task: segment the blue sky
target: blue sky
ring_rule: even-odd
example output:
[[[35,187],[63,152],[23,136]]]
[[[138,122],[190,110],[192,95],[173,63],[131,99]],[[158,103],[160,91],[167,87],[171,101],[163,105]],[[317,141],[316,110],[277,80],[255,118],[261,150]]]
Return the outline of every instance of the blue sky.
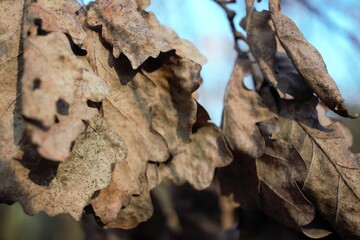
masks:
[[[152,5],[146,10],[154,12],[161,23],[174,29],[180,37],[192,42],[208,60],[202,69],[203,84],[199,91],[200,96],[199,101],[208,111],[214,123],[219,124],[221,120],[223,98],[227,82],[230,76],[236,55],[233,46],[232,38],[226,16],[222,9],[211,0],[152,0]],[[291,3],[284,6],[282,10],[288,16],[293,19],[309,42],[313,44],[322,55],[327,65],[329,73],[337,83],[342,94],[347,104],[353,104],[360,103],[358,96],[360,89],[359,73],[360,69],[359,48],[355,47],[354,43],[360,44],[359,38],[360,20],[360,1],[352,0],[343,1],[339,0],[315,0],[310,2],[312,10],[318,11],[329,21],[327,22],[299,4],[299,1],[287,1]],[[239,12],[236,21],[240,21],[244,14],[244,1],[239,0],[237,4],[232,4],[231,8]],[[267,1],[263,1],[255,6],[257,10],[267,9]],[[353,42],[349,41],[348,33],[352,33],[355,37]]]

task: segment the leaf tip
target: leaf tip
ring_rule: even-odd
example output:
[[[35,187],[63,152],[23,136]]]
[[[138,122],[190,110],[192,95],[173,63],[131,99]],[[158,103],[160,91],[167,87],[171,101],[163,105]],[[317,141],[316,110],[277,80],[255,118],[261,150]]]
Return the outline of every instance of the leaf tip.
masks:
[[[349,113],[348,109],[346,107],[342,102],[341,104],[339,104],[335,107],[334,112],[343,117],[344,117],[352,119],[357,119],[360,115],[356,113],[356,114]]]

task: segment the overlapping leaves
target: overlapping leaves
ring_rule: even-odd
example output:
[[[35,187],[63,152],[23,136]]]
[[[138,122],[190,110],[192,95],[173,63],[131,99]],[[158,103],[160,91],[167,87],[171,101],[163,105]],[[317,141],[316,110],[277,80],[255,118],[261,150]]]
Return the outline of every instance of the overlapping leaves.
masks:
[[[327,120],[327,125],[320,124],[325,117],[319,109],[319,99],[332,110],[345,117],[357,117],[348,113],[336,85],[327,72],[326,67],[320,55],[304,38],[293,22],[279,12],[279,4],[270,0],[270,12],[257,13],[250,5],[244,26],[247,32],[251,53],[257,59],[251,68],[248,58],[245,54],[240,54],[233,71],[226,94],[222,127],[229,145],[235,156],[235,160],[229,167],[220,170],[219,178],[222,183],[222,189],[225,194],[234,193],[236,199],[244,210],[260,210],[285,225],[303,233],[310,238],[323,238],[334,232],[346,239],[356,239],[360,237],[359,206],[360,158],[348,150],[349,145],[342,126],[338,123]],[[247,89],[242,82],[249,72],[253,74],[256,91]],[[277,37],[281,44],[269,51]],[[232,185],[233,181],[238,181],[239,185]],[[261,73],[256,72],[256,68],[261,69]],[[273,31],[271,25],[275,26]]]
[[[28,1],[21,2],[1,1],[1,16],[16,13],[16,18],[7,18],[9,25],[1,25],[1,41],[5,42],[5,37],[12,36],[14,41],[1,49],[2,85],[7,90],[1,93],[1,126],[0,173],[1,185],[0,198],[2,202],[20,202],[29,215],[43,210],[50,215],[67,213],[79,220],[85,206],[90,205],[98,219],[107,227],[131,228],[150,217],[153,211],[149,192],[165,178],[181,183],[188,181],[198,189],[203,189],[210,185],[216,167],[224,166],[232,160],[232,156],[219,129],[202,116],[207,114],[194,98],[193,94],[201,84],[200,71],[204,58],[189,42],[182,40],[171,30],[160,25],[154,16],[143,10],[149,5],[149,1],[119,0],[99,0],[83,8],[75,1]],[[210,145],[205,152],[204,145]],[[4,9],[12,10],[4,13]]]

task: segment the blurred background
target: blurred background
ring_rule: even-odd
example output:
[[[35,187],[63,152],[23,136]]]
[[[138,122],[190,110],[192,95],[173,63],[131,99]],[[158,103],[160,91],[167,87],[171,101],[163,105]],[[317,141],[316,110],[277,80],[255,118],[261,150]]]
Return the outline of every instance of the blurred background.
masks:
[[[339,0],[282,0],[282,11],[294,21],[303,33],[307,40],[315,46],[322,55],[327,65],[329,73],[335,80],[351,112],[360,112],[360,30],[360,1],[356,0],[343,1]],[[203,83],[199,91],[199,101],[208,111],[214,123],[220,126],[225,89],[232,70],[236,55],[233,49],[234,44],[228,21],[225,12],[211,0],[152,0],[152,5],[146,10],[154,12],[161,23],[175,30],[179,36],[192,42],[208,60],[202,71]],[[16,204],[9,206],[0,204],[0,240],[35,239],[85,239],[86,236],[80,223],[73,221],[70,217],[62,215],[52,218],[43,213],[31,217],[24,214],[20,205]],[[174,203],[173,209],[179,213],[179,222],[191,219],[188,229],[195,231],[201,221],[210,229],[216,231],[221,219],[220,212],[220,204],[214,195],[214,188],[199,192],[193,191],[190,186],[175,187],[165,184],[159,188],[160,193],[153,193],[156,216],[148,223],[140,225],[140,229],[146,229],[154,219],[166,221],[159,201],[162,197],[161,189],[168,191],[166,198],[175,199],[184,198],[186,210],[183,205],[178,206]],[[109,232],[106,236],[94,225],[94,230],[99,232],[99,238],[114,239],[127,239],[131,235],[132,239],[213,239],[210,237],[190,236],[176,234],[176,229],[166,230],[155,232],[152,238],[130,231]],[[360,120],[348,120],[337,118],[351,129],[354,137],[353,152],[360,152]],[[239,23],[245,13],[243,0],[238,0],[238,3],[228,5],[238,13],[235,20]],[[215,239],[237,239],[233,232],[226,235],[215,234]],[[260,11],[267,8],[268,2],[263,0],[256,3],[256,9]],[[187,211],[191,212],[190,216],[180,216]],[[328,113],[330,117],[338,118],[334,114]],[[84,5],[89,1],[78,1]],[[185,202],[192,198],[192,202]],[[243,32],[239,26],[238,30]]]

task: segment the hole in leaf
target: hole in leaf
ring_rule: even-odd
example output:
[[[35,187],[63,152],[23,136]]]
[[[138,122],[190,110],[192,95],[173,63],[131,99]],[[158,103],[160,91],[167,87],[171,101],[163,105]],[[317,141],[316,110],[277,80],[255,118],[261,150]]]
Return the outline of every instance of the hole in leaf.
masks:
[[[49,32],[42,29],[42,19],[38,18],[36,18],[35,20],[34,18],[34,23],[37,27],[37,35],[44,36],[48,34]]]
[[[87,106],[91,108],[95,108],[99,110],[101,109],[102,103],[103,102],[94,102],[90,100],[87,100]]]
[[[60,97],[56,103],[57,112],[62,115],[68,115],[69,113],[69,105],[66,101],[61,98]]]
[[[250,76],[245,77],[243,81],[243,82],[245,86],[248,90],[255,90],[255,87],[252,75],[248,75]]]
[[[55,114],[54,119],[55,124],[56,123],[59,123],[60,122],[57,116]]]
[[[38,78],[37,78],[33,80],[33,84],[32,89],[33,90],[39,89],[41,86],[41,80]]]

